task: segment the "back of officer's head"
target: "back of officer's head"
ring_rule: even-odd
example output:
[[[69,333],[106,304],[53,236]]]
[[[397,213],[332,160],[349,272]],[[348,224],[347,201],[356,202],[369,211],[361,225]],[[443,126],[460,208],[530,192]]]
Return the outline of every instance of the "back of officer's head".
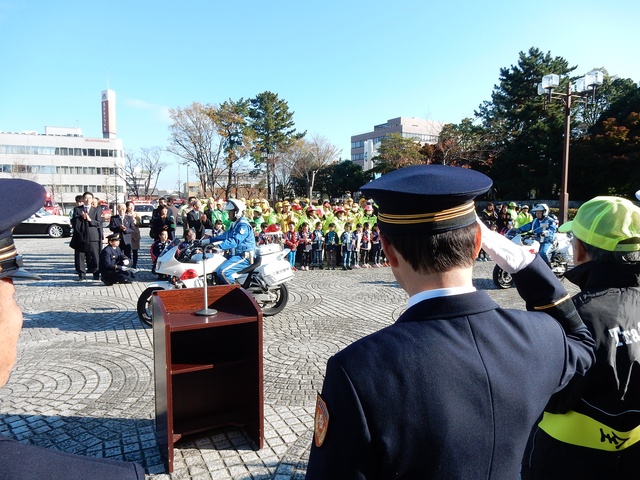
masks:
[[[487,176],[469,169],[439,165],[418,165],[397,170],[381,177],[361,187],[361,191],[372,198],[378,206],[378,219],[381,235],[417,272],[425,274],[440,273],[461,268],[469,268],[473,266],[479,246],[479,227],[476,221],[474,198],[488,190],[492,183]]]

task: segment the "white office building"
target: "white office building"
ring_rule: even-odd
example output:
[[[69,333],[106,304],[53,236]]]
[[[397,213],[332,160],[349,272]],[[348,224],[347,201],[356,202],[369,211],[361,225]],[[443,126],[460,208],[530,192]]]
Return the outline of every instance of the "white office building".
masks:
[[[392,133],[399,133],[404,137],[411,138],[423,145],[428,143],[433,144],[437,143],[439,135],[444,123],[413,117],[397,117],[399,118],[389,119],[386,123],[375,125],[373,131],[351,136],[351,161],[359,165],[365,170],[370,170],[373,166],[372,158],[377,155],[377,151],[383,138]]]
[[[34,181],[43,185],[53,200],[67,208],[74,205],[75,196],[90,190],[96,197],[109,203],[117,202],[122,203],[125,199],[125,183],[119,174],[123,172],[124,162],[124,153],[122,140],[115,137],[115,93],[108,90],[102,93],[103,138],[84,137],[80,128],[54,127],[45,127],[44,134],[33,131],[16,133],[0,132],[0,178],[21,178]]]

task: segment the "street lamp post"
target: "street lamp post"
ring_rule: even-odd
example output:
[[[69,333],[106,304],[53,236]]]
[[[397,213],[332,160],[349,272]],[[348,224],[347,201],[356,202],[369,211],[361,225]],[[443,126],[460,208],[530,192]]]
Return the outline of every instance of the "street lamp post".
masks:
[[[571,122],[571,109],[574,101],[587,102],[590,93],[594,99],[597,85],[603,85],[604,75],[602,71],[594,70],[589,72],[574,83],[568,81],[565,92],[557,92],[553,90],[559,86],[559,75],[555,74],[551,74],[543,76],[542,80],[538,85],[538,94],[545,95],[545,105],[553,99],[557,99],[562,101],[564,105],[564,131],[562,165],[561,191],[559,196],[560,212],[560,224],[565,223],[568,219],[568,198],[569,148],[570,144]]]

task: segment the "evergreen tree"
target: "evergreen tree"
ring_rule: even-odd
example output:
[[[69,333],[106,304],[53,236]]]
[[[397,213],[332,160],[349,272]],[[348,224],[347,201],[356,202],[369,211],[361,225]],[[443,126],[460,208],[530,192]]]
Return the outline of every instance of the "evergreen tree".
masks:
[[[265,164],[268,181],[268,192],[269,198],[273,199],[276,192],[272,192],[272,186],[275,173],[275,166],[278,150],[286,149],[293,140],[302,138],[307,132],[297,133],[294,127],[293,116],[294,112],[290,112],[286,101],[279,99],[278,95],[269,91],[265,91],[249,101],[249,114],[251,127],[255,133],[255,144],[257,148],[254,154],[254,162],[257,167]]]
[[[500,69],[500,83],[494,87],[491,101],[485,101],[476,113],[489,137],[499,139],[494,147],[499,153],[494,160],[490,171],[500,198],[516,197],[524,198],[531,194],[538,198],[547,198],[557,195],[561,176],[562,144],[564,118],[562,105],[558,102],[549,103],[545,109],[543,97],[537,94],[537,85],[545,74],[554,73],[563,77],[559,90],[569,81],[568,75],[575,69],[563,57],[552,57],[549,53],[545,54],[536,48],[532,48],[526,53],[520,51],[517,65]]]

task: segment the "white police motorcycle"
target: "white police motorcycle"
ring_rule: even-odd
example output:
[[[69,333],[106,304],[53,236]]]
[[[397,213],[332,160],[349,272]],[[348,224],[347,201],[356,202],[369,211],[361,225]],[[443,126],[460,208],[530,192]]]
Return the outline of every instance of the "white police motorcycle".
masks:
[[[570,235],[562,233],[556,233],[554,242],[550,250],[550,268],[557,278],[563,279],[565,274],[573,262],[573,254]],[[535,233],[528,232],[522,234],[518,233],[516,229],[511,229],[504,235],[516,244],[527,247],[531,253],[536,254],[540,251],[540,244]],[[513,286],[513,280],[511,274],[503,270],[496,264],[493,271],[493,281],[496,287],[506,289]]]
[[[215,271],[226,259],[222,252],[213,244],[196,241],[180,250],[180,240],[176,239],[166,247],[157,259],[155,273],[166,278],[149,284],[139,297],[137,304],[137,311],[140,321],[147,326],[152,326],[152,295],[154,291],[174,289],[204,287],[205,280],[208,285],[216,285]],[[235,282],[252,294],[265,316],[272,316],[282,311],[288,301],[288,289],[286,284],[294,275],[287,257],[289,250],[283,248],[281,243],[274,237],[271,244],[257,246],[255,261],[249,266],[233,275]]]

